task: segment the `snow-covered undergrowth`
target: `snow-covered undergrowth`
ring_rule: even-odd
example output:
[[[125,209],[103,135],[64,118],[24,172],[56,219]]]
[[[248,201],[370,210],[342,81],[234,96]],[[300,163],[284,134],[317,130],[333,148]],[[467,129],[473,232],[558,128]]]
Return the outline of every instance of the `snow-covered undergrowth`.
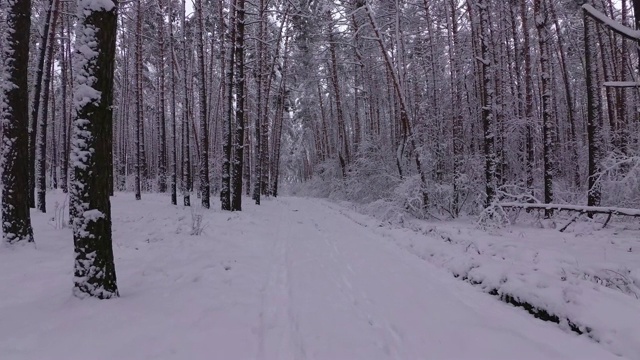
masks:
[[[600,223],[581,222],[571,225],[563,234],[556,229],[545,229],[535,224],[517,224],[502,228],[480,230],[472,218],[455,221],[428,221],[416,219],[389,203],[379,201],[365,206],[359,206],[344,202],[339,205],[358,210],[359,214],[343,212],[355,221],[373,228],[416,256],[447,270],[455,277],[462,279],[511,304],[523,307],[538,318],[559,323],[565,329],[580,333],[584,333],[616,354],[640,359],[640,246],[640,225],[636,222],[616,222],[603,229]]]

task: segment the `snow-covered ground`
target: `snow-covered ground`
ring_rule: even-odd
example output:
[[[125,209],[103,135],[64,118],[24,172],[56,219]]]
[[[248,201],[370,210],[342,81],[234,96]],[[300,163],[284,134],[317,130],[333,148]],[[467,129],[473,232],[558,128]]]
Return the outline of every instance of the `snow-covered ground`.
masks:
[[[615,354],[640,360],[640,305],[640,224],[635,220],[609,223],[603,230],[601,222],[580,221],[571,225],[563,233],[556,230],[570,221],[564,218],[554,230],[549,222],[542,224],[534,215],[521,214],[514,224],[503,228],[479,229],[474,219],[451,221],[424,221],[399,214],[380,204],[369,206],[357,206],[347,203],[329,205],[354,221],[372,228],[379,234],[426,261],[450,272],[453,276],[465,280],[486,292],[499,296],[504,300],[533,306],[532,312],[537,312],[542,317],[556,317],[563,329],[583,332]],[[358,209],[360,214],[344,209],[343,206]],[[361,213],[373,215],[376,220]]]
[[[0,248],[0,359],[65,359],[409,359],[620,359],[610,351],[621,352],[630,359],[640,358],[640,352],[635,352],[640,333],[625,333],[603,346],[549,323],[537,320],[523,310],[503,303],[480,289],[450,276],[456,261],[463,270],[468,257],[455,257],[438,244],[465,249],[458,254],[472,253],[464,241],[472,241],[482,254],[487,254],[498,241],[482,243],[471,225],[448,225],[452,243],[443,241],[441,229],[432,230],[439,236],[426,236],[413,230],[388,227],[377,220],[320,199],[284,198],[264,201],[262,207],[246,203],[243,212],[231,213],[216,210],[199,210],[169,206],[167,196],[143,194],[143,201],[135,202],[132,194],[117,194],[113,199],[114,243],[120,298],[106,301],[77,299],[71,296],[73,253],[70,229],[56,229],[60,221],[52,221],[54,205],[46,216],[33,212],[37,247]],[[544,264],[557,262],[548,239],[538,250],[535,236],[547,237],[546,231],[514,231],[504,234],[505,244],[494,252],[513,257],[513,272],[506,277],[530,280],[529,273],[520,276],[517,269],[529,271],[527,259],[534,255]],[[572,294],[571,302],[562,308],[568,311],[593,302],[613,307],[610,314],[637,322],[640,302],[629,294],[603,287],[594,291],[618,296],[592,298],[595,282],[584,281],[593,287],[578,287],[584,293]],[[203,215],[204,233],[191,236],[193,215]],[[62,194],[52,194],[48,203],[63,202]],[[521,286],[537,293],[537,284],[522,282]],[[559,254],[571,259],[572,254],[557,250]],[[526,245],[509,246],[519,240]],[[551,292],[556,284],[549,281]],[[597,253],[585,248],[584,253]]]

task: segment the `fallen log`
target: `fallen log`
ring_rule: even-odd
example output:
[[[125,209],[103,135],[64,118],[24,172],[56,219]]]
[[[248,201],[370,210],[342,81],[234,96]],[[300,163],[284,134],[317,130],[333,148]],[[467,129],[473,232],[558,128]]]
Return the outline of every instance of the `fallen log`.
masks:
[[[618,215],[636,217],[640,217],[640,209],[623,208],[615,207],[587,206],[564,204],[551,204],[531,203],[527,203],[506,202],[496,204],[503,208],[535,209],[536,210],[553,210],[575,212],[587,214],[589,213],[594,214],[599,214]]]
[[[496,205],[504,208],[524,209],[545,210],[550,210],[565,211],[577,213],[569,222],[559,229],[560,232],[564,232],[571,224],[577,221],[579,217],[585,214],[589,215],[598,214],[604,214],[608,215],[606,220],[602,228],[605,228],[613,215],[629,216],[634,217],[640,217],[640,209],[623,208],[613,207],[606,207],[586,206],[566,204],[552,204],[530,203],[511,203],[507,202],[505,203],[499,203]]]

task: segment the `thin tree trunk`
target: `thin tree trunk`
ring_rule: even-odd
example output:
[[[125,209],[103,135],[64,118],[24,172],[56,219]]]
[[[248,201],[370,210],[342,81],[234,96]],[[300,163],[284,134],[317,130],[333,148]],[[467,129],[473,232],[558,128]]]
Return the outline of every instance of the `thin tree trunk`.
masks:
[[[599,73],[598,63],[596,55],[597,48],[596,39],[596,25],[594,20],[590,18],[586,10],[583,10],[584,35],[585,47],[585,63],[586,79],[587,101],[587,127],[588,149],[589,160],[588,161],[588,183],[587,206],[599,206],[601,197],[601,193],[600,184],[598,180],[602,157],[602,139],[601,135],[602,113],[602,106],[601,102],[600,89],[598,85]]]
[[[205,78],[206,80],[205,63],[205,49],[203,37],[204,33],[203,7],[202,0],[196,0],[197,10],[198,31],[197,31],[198,61],[201,82],[199,83],[200,96],[200,152],[199,156],[200,162],[199,170],[200,192],[203,208],[210,209],[210,194],[209,171],[209,134],[207,114],[207,92]]]
[[[37,140],[36,169],[37,207],[39,211],[46,213],[46,165],[47,143],[47,132],[49,104],[49,100],[51,85],[53,57],[55,49],[54,44],[57,20],[59,12],[59,0],[53,0],[51,5],[52,9],[51,22],[47,36],[46,47],[46,58],[44,66],[43,87],[44,91],[41,102],[43,107],[40,118],[36,120],[39,128],[36,136]]]
[[[536,19],[540,55],[539,57],[541,73],[541,85],[543,137],[543,167],[544,189],[544,202],[547,204],[553,202],[553,178],[554,174],[553,147],[554,136],[551,115],[552,110],[551,97],[551,80],[549,50],[547,42],[550,37],[548,26],[547,16],[548,10],[544,0],[534,0],[534,15]],[[553,214],[553,209],[545,209],[545,217],[550,218]]]
[[[237,74],[235,78],[236,96],[236,109],[235,116],[236,124],[234,157],[233,170],[233,187],[231,203],[231,211],[242,211],[242,187],[243,183],[242,172],[243,168],[244,144],[245,101],[245,87],[244,56],[245,52],[244,45],[245,0],[237,0],[236,5],[236,16],[235,23],[237,27],[235,44],[235,54],[236,70]]]
[[[231,211],[231,167],[232,145],[232,133],[234,94],[235,48],[236,35],[235,16],[238,0],[234,0],[232,6],[229,17],[229,22],[230,34],[228,40],[230,44],[229,49],[229,56],[227,72],[227,110],[226,123],[223,129],[223,136],[224,140],[223,149],[222,186],[221,193],[221,209]]]

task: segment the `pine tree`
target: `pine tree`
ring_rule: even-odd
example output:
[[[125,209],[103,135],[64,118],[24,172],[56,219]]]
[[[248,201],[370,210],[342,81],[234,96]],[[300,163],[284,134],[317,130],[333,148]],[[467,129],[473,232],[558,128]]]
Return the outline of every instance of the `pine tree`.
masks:
[[[232,6],[230,13],[230,20],[229,49],[229,59],[226,77],[227,87],[227,103],[225,121],[223,128],[223,151],[222,180],[222,186],[220,195],[221,201],[221,206],[222,210],[231,210],[231,167],[232,145],[232,128],[233,118],[234,88],[233,84],[234,80],[235,48],[236,34],[235,17],[238,0],[234,0]]]
[[[205,77],[206,79],[205,64],[205,49],[203,36],[205,31],[204,26],[203,14],[204,10],[201,0],[196,0],[197,12],[197,17],[198,27],[196,32],[198,52],[198,68],[201,80],[199,93],[200,103],[200,156],[199,172],[200,188],[200,192],[203,208],[210,208],[210,194],[209,171],[209,130],[207,116],[207,93]]]
[[[31,20],[31,0],[9,0],[7,5],[6,20],[9,30],[6,36],[6,47],[3,54],[7,75],[3,83],[3,94],[4,104],[0,104],[2,131],[2,220],[3,240],[7,243],[34,242],[30,216],[28,187],[24,188],[28,181],[29,175],[28,163],[23,160],[24,154],[28,154],[28,126],[29,120],[28,87],[29,39]]]
[[[51,17],[50,21],[49,32],[46,36],[48,38],[46,42],[43,84],[43,93],[41,103],[42,110],[37,121],[38,130],[36,133],[36,157],[35,180],[37,192],[37,209],[46,214],[46,166],[48,114],[50,106],[49,101],[52,76],[52,71],[53,55],[55,48],[54,44],[56,27],[59,11],[59,0],[53,0],[51,3]]]
[[[244,143],[245,97],[245,80],[244,57],[245,52],[244,45],[245,0],[237,0],[236,5],[236,16],[235,21],[236,31],[235,48],[236,74],[235,78],[236,96],[236,109],[235,116],[236,124],[235,143],[233,167],[232,175],[233,179],[233,187],[231,195],[231,211],[241,211],[243,179],[242,177],[243,167]]]
[[[157,24],[158,28],[158,45],[159,49],[158,64],[158,69],[160,73],[159,78],[159,107],[158,111],[159,119],[158,130],[159,134],[158,155],[157,161],[158,167],[158,188],[159,192],[163,193],[167,191],[167,183],[166,179],[167,165],[167,156],[166,151],[167,147],[166,124],[166,103],[165,82],[166,78],[165,71],[165,26],[164,22],[165,16],[163,3],[159,1],[158,20]]]
[[[541,72],[541,95],[543,134],[543,167],[544,189],[544,202],[548,204],[553,202],[553,177],[554,173],[553,154],[553,139],[554,141],[551,113],[552,109],[551,96],[551,76],[550,71],[548,41],[550,37],[547,25],[547,8],[545,2],[541,0],[534,0],[534,11],[540,51],[540,55],[539,59]],[[550,218],[553,214],[553,210],[545,209],[545,217]]]
[[[585,51],[585,62],[587,101],[587,125],[586,123],[588,146],[588,187],[587,206],[599,206],[601,199],[601,184],[596,180],[601,170],[601,163],[603,156],[601,127],[602,121],[602,104],[600,87],[598,85],[599,73],[598,61],[596,49],[597,45],[596,38],[596,25],[594,20],[589,17],[587,11],[583,10],[583,15]]]
[[[73,227],[75,251],[74,282],[74,295],[80,297],[90,296],[105,299],[118,296],[112,246],[111,213],[109,194],[108,173],[110,167],[108,163],[111,144],[112,109],[115,48],[116,44],[117,6],[112,0],[78,0],[78,24],[76,28],[75,59],[74,67],[75,79],[74,94],[75,116],[73,122],[73,136],[71,158],[74,174],[71,189],[72,204],[75,208]]]
[[[482,92],[481,96],[482,104],[482,118],[484,138],[484,144],[486,192],[485,206],[489,206],[494,202],[497,190],[496,187],[496,165],[495,142],[495,128],[493,110],[493,98],[494,94],[493,83],[493,66],[490,51],[490,28],[488,2],[485,0],[478,0],[477,5],[479,16],[480,49],[481,53],[478,60],[481,64],[482,72]]]

